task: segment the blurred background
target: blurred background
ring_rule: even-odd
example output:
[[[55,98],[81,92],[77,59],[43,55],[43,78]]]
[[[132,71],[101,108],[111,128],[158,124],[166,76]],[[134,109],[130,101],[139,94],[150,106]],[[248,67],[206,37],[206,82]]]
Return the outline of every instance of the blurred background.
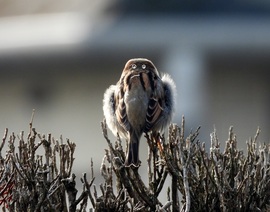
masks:
[[[4,132],[6,127],[18,134],[22,130],[28,133],[32,109],[36,109],[34,125],[39,133],[51,133],[56,139],[62,135],[77,144],[74,169],[79,180],[81,173],[90,171],[90,159],[93,158],[97,174],[107,144],[101,133],[100,123],[103,119],[102,104],[103,94],[106,88],[117,82],[127,60],[136,57],[144,57],[152,60],[160,72],[169,73],[176,82],[178,93],[176,114],[173,121],[180,124],[181,116],[185,115],[187,132],[202,125],[199,139],[209,146],[211,133],[215,126],[222,147],[228,136],[228,129],[232,125],[237,136],[240,148],[245,149],[245,141],[254,136],[259,125],[262,131],[258,141],[269,143],[269,129],[270,85],[269,81],[270,57],[270,4],[268,0],[200,1],[191,0],[181,1],[168,0],[165,5],[161,0],[138,1],[124,0],[77,0],[39,1],[35,0],[23,1],[0,1],[0,131]],[[145,163],[147,145],[142,141],[141,148],[141,160]],[[116,139],[110,134],[111,140]]]

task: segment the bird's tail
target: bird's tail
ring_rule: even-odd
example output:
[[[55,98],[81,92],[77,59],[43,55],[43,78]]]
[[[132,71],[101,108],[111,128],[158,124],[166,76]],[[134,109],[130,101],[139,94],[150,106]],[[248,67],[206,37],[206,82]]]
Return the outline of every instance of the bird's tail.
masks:
[[[125,166],[128,167],[132,166],[137,167],[139,167],[140,163],[139,156],[139,140],[140,140],[136,134],[135,133],[131,133],[128,145],[127,153],[125,162]]]

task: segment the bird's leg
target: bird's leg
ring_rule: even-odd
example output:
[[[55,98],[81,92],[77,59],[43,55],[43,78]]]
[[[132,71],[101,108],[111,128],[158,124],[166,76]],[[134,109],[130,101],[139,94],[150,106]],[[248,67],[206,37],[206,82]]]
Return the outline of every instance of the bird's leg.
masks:
[[[159,131],[158,133],[154,132],[153,131],[152,135],[156,144],[158,148],[161,153],[163,152],[163,147],[161,143],[160,135]]]

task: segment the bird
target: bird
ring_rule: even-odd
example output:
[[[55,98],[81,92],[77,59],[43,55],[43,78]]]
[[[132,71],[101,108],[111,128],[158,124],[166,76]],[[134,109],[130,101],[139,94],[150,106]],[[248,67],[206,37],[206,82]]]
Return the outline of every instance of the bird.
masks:
[[[161,75],[153,63],[153,62],[145,58],[135,58],[127,61],[125,65],[119,80],[115,85],[111,85],[104,93],[103,106],[104,117],[109,128],[115,136],[119,135],[120,137],[125,138],[128,142],[125,161],[124,163],[125,167],[131,167],[129,166],[139,167],[141,162],[139,159],[139,144],[142,134],[151,132],[154,134],[161,132],[168,126],[172,119],[175,108],[176,87],[174,82],[170,75],[166,74]]]

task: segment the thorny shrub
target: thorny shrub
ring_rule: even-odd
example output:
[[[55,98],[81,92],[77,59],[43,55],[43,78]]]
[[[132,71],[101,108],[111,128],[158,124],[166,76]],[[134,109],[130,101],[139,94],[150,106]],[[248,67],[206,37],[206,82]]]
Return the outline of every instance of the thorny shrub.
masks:
[[[61,136],[59,140],[53,138],[51,134],[45,135],[39,134],[30,121],[30,130],[25,140],[24,131],[17,137],[13,132],[9,136],[6,128],[0,147],[0,203],[3,211],[84,211],[88,210],[103,211],[270,211],[270,146],[265,144],[259,144],[257,138],[259,134],[259,129],[254,138],[247,141],[247,156],[241,151],[237,149],[237,141],[232,126],[229,130],[229,135],[224,151],[221,150],[216,131],[211,134],[211,145],[210,150],[206,150],[205,145],[198,140],[199,128],[187,136],[184,135],[185,121],[183,117],[181,126],[174,124],[170,125],[167,140],[162,135],[157,139],[150,134],[145,135],[148,145],[148,158],[146,162],[148,166],[148,183],[142,180],[137,168],[123,166],[125,154],[121,139],[118,137],[116,141],[112,143],[108,137],[106,123],[102,121],[102,131],[108,146],[101,165],[101,171],[104,181],[99,187],[100,193],[94,183],[93,161],[91,165],[90,181],[85,172],[81,180],[83,189],[77,198],[76,177],[72,171],[76,144],[68,140],[64,142]],[[167,192],[167,200],[160,199],[161,192]],[[168,189],[164,186],[166,180],[172,182]],[[5,144],[8,151],[3,152]],[[43,154],[36,153],[42,149]]]

